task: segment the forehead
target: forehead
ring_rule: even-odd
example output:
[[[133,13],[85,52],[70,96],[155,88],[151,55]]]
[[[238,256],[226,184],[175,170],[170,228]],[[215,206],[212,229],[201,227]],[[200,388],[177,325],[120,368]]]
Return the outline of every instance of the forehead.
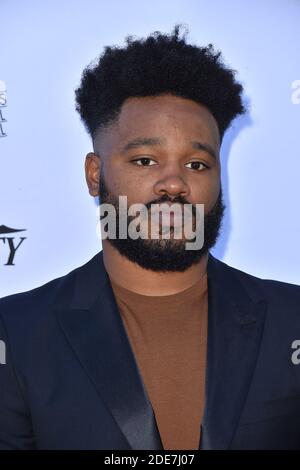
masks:
[[[166,95],[146,97],[132,97],[127,99],[122,106],[117,121],[110,127],[99,134],[99,139],[103,144],[107,143],[110,148],[125,144],[128,140],[133,139],[141,135],[150,137],[161,137],[167,142],[183,140],[184,139],[188,140],[200,138],[213,145],[217,149],[219,145],[219,132],[217,122],[209,110],[204,106],[192,100],[166,94]]]

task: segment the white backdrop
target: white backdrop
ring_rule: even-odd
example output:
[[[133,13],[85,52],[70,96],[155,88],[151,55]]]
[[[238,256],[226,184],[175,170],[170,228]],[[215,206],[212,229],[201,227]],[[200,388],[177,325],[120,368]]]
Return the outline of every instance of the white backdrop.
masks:
[[[144,36],[156,30],[170,33],[175,23],[184,22],[189,28],[189,40],[201,46],[211,42],[221,50],[227,64],[238,71],[238,79],[244,84],[251,115],[238,119],[225,138],[222,149],[222,171],[223,189],[227,208],[223,232],[213,252],[217,257],[238,268],[258,276],[300,284],[299,215],[300,183],[299,137],[300,133],[300,0],[174,0],[143,2],[139,0],[116,1],[84,0],[0,0],[1,47],[0,52],[0,232],[0,296],[30,289],[66,273],[85,262],[102,247],[96,233],[96,204],[87,191],[84,175],[84,157],[93,148],[74,108],[74,89],[78,86],[83,68],[103,51],[103,45],[122,44],[126,35]],[[9,254],[23,239],[16,251],[12,265],[7,265]],[[8,233],[8,229],[25,231]]]

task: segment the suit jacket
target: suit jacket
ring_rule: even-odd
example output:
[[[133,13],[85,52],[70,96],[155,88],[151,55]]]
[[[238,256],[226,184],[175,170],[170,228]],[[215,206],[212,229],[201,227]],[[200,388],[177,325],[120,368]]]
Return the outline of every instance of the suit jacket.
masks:
[[[0,449],[90,449],[123,450],[137,449],[158,450],[163,449],[154,413],[123,324],[103,261],[103,252],[99,251],[89,262],[66,275],[30,291],[0,299],[0,338],[6,346],[6,363],[0,365]],[[300,449],[300,366],[292,361],[292,343],[300,337],[300,287],[282,282],[260,279],[229,266],[208,254],[208,338],[205,409],[201,427],[200,449]]]

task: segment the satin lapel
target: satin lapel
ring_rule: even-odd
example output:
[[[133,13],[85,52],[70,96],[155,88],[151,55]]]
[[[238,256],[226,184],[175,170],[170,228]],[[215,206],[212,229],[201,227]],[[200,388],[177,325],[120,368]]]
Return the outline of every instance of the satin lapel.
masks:
[[[163,449],[154,414],[141,377],[121,318],[118,310],[108,276],[104,267],[102,252],[99,252],[87,265],[78,269],[75,287],[68,306],[60,306],[55,309],[58,321],[65,335],[78,359],[103,400],[108,408],[132,449],[142,449],[159,450]]]
[[[209,302],[207,367],[206,376],[206,400],[201,433],[200,449],[228,449],[232,440],[239,421],[250,385],[258,355],[265,317],[266,302],[253,287],[247,292],[235,271],[216,259],[210,254],[208,264],[208,292]]]

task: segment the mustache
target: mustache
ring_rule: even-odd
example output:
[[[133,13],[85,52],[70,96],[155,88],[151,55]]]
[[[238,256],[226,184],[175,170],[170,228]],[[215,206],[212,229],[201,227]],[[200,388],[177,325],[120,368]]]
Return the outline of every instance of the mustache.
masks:
[[[153,200],[147,203],[145,203],[145,205],[148,211],[151,209],[151,205],[160,204],[164,203],[179,204],[183,206],[187,204],[189,204],[188,208],[191,212],[191,216],[196,217],[196,214],[197,210],[195,205],[189,202],[184,196],[180,195],[176,196],[177,197],[171,198],[166,194],[157,199]]]
[[[165,202],[174,203],[174,204],[177,203],[184,205],[185,204],[191,204],[190,202],[186,200],[186,198],[180,195],[176,196],[175,198],[171,198],[166,194],[157,199],[153,200],[145,204],[145,205],[149,210],[152,204],[160,204]]]

